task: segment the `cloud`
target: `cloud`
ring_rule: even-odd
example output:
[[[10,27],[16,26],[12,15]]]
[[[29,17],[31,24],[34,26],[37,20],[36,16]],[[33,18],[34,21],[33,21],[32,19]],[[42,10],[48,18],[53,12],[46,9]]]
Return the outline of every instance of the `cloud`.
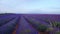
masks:
[[[60,9],[39,9],[37,10],[31,11],[28,13],[35,14],[60,14]]]

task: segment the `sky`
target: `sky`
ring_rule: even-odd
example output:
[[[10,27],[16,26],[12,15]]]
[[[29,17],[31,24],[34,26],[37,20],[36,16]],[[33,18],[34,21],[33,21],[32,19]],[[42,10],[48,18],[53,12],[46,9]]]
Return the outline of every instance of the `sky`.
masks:
[[[0,13],[32,13],[35,14],[33,13],[40,14],[60,14],[60,0],[0,0]]]

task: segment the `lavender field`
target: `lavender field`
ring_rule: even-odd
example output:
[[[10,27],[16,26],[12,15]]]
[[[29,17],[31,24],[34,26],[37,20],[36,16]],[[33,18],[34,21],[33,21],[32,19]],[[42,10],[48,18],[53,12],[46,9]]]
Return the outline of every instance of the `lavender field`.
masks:
[[[0,34],[60,34],[60,15],[56,14],[0,14]]]

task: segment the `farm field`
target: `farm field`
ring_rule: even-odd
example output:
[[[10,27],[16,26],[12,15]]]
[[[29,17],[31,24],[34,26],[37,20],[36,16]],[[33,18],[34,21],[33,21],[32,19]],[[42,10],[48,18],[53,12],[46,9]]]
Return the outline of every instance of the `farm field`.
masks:
[[[60,15],[54,14],[0,14],[0,34],[60,34]]]

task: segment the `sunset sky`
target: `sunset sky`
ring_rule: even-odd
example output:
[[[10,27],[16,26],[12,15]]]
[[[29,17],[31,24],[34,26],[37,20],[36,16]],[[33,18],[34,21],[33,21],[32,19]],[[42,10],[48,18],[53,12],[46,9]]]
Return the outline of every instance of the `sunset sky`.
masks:
[[[0,0],[0,13],[33,13],[46,14],[60,14],[60,0]]]

